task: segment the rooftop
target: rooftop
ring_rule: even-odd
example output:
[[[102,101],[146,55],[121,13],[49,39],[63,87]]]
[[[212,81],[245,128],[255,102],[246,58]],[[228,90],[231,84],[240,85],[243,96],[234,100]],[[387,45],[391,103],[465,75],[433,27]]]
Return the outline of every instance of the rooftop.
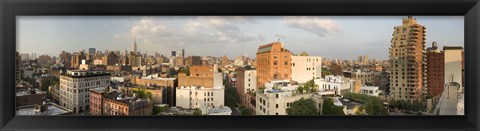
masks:
[[[61,75],[64,76],[75,78],[94,77],[97,76],[107,76],[111,74],[107,72],[102,70],[68,70],[67,73]]]
[[[218,87],[208,88],[201,86],[203,87],[197,86],[188,86],[184,87],[186,86],[180,86],[182,87],[178,87],[177,90],[188,90],[192,89],[199,90],[209,90],[216,89],[214,90],[223,89],[223,85],[222,87]]]
[[[16,96],[23,96],[28,95],[41,94],[45,94],[47,93],[38,89],[34,88],[34,89],[18,90],[16,90]]]
[[[222,106],[224,107],[220,107],[212,108],[208,110],[208,114],[225,113],[230,113],[232,112],[231,108],[230,108],[226,106]]]
[[[48,110],[41,112],[41,110],[35,107],[37,105],[33,105],[23,106],[17,107],[16,112],[17,115],[61,115],[71,113],[72,111],[65,108],[61,107],[60,106],[53,103],[47,103],[46,105],[48,108]]]
[[[97,88],[93,88],[89,90],[97,93],[105,93],[106,92],[105,88],[106,89],[105,87],[99,87]]]
[[[344,98],[339,101],[345,106],[347,106],[347,109],[351,109],[356,107],[357,106],[361,106],[362,104],[362,103],[355,101],[350,100],[345,98]]]
[[[158,77],[158,74],[154,75],[154,74],[144,77],[141,77],[141,79],[156,80],[176,80],[176,78],[166,78]]]
[[[461,50],[464,48],[460,46],[445,46],[444,45],[443,50]]]

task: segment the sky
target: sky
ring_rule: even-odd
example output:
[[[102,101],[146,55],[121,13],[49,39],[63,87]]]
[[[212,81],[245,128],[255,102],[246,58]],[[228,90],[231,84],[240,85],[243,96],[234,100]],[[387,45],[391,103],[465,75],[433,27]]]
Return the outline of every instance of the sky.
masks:
[[[284,46],[295,54],[299,54],[304,51],[313,56],[319,56],[331,59],[355,59],[361,55],[366,55],[370,58],[384,60],[388,59],[388,50],[392,36],[394,26],[400,26],[403,18],[408,16],[17,16],[17,50],[21,53],[36,53],[37,57],[44,54],[58,57],[61,51],[74,52],[91,48],[102,51],[107,50],[131,51],[135,35],[138,51],[152,55],[156,52],[170,57],[171,51],[185,50],[185,56],[195,55],[202,56],[227,56],[231,59],[243,55],[253,58],[259,46],[276,41],[282,42]],[[448,46],[464,46],[464,16],[414,16],[419,24],[426,26],[426,43],[429,48],[432,42],[436,41],[439,47]]]

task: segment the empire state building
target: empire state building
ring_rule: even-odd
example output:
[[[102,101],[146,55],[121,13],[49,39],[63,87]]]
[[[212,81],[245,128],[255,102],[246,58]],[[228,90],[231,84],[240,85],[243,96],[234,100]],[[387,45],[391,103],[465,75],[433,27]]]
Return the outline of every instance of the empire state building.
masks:
[[[133,50],[134,54],[137,54],[137,45],[135,35],[134,36]]]

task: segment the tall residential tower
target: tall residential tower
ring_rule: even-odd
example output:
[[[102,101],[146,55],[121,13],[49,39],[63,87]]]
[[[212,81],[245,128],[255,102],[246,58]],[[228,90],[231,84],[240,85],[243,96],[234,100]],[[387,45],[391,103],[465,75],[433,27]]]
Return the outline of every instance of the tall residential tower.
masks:
[[[426,85],[426,77],[425,64],[426,60],[425,39],[426,28],[422,25],[418,24],[417,23],[416,19],[409,15],[408,18],[403,18],[401,26],[395,26],[394,29],[393,37],[391,40],[391,45],[389,53],[390,65],[390,75],[391,95],[395,100],[418,99],[422,97],[423,90]]]

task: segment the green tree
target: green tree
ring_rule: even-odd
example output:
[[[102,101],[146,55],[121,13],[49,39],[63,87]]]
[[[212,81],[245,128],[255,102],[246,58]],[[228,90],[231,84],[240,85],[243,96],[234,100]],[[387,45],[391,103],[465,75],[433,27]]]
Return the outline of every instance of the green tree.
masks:
[[[138,87],[137,90],[133,90],[133,92],[137,94],[139,98],[146,99],[152,99],[152,93],[147,90],[146,89],[142,87]]]
[[[166,111],[166,107],[153,106],[153,113],[154,115],[158,115],[159,113],[164,112]]]
[[[334,105],[333,99],[329,97],[325,97],[324,100],[322,110],[322,115],[345,115],[344,111],[343,113],[343,108],[342,106],[338,106]]]
[[[304,87],[303,86],[299,86],[297,89],[298,94],[299,93],[303,93],[304,91]]]
[[[315,106],[315,102],[311,99],[303,99],[303,98],[301,99],[296,101],[292,103],[290,107],[286,109],[287,115],[299,116],[303,116],[308,115],[306,116],[318,115],[318,114],[317,110]]]
[[[239,107],[241,115],[244,116],[252,115],[253,111],[252,109],[245,107],[247,106],[242,105]]]
[[[425,102],[423,102],[416,100],[411,102],[404,100],[398,100],[396,101],[391,101],[389,102],[389,106],[404,112],[410,113],[413,112],[419,112],[426,111],[426,106]]]
[[[308,81],[304,84],[304,90],[308,91],[307,92],[307,93],[311,92],[315,92],[316,90],[315,86],[316,87],[314,80],[315,79],[312,79]]]
[[[325,69],[327,68],[322,68],[322,77],[329,75],[333,75],[333,73],[329,70]]]
[[[225,101],[225,105],[232,108],[236,107],[236,104],[239,102],[239,98],[237,92],[235,88],[231,87],[227,79],[225,82],[225,91],[224,95]]]
[[[181,73],[186,73],[187,76],[191,75],[190,74],[189,67],[181,67],[178,72]]]
[[[193,115],[202,115],[202,113],[197,107],[193,113]]]
[[[365,94],[352,93],[348,93],[344,95],[344,98],[363,103],[362,108],[362,109],[366,109],[365,110],[368,115],[388,115],[388,111],[387,110],[383,105],[383,101],[377,97],[369,96]]]
[[[48,91],[48,87],[51,86],[55,85],[59,85],[59,79],[54,77],[52,78],[46,79],[42,79],[41,82],[42,84],[40,88],[42,91]]]

